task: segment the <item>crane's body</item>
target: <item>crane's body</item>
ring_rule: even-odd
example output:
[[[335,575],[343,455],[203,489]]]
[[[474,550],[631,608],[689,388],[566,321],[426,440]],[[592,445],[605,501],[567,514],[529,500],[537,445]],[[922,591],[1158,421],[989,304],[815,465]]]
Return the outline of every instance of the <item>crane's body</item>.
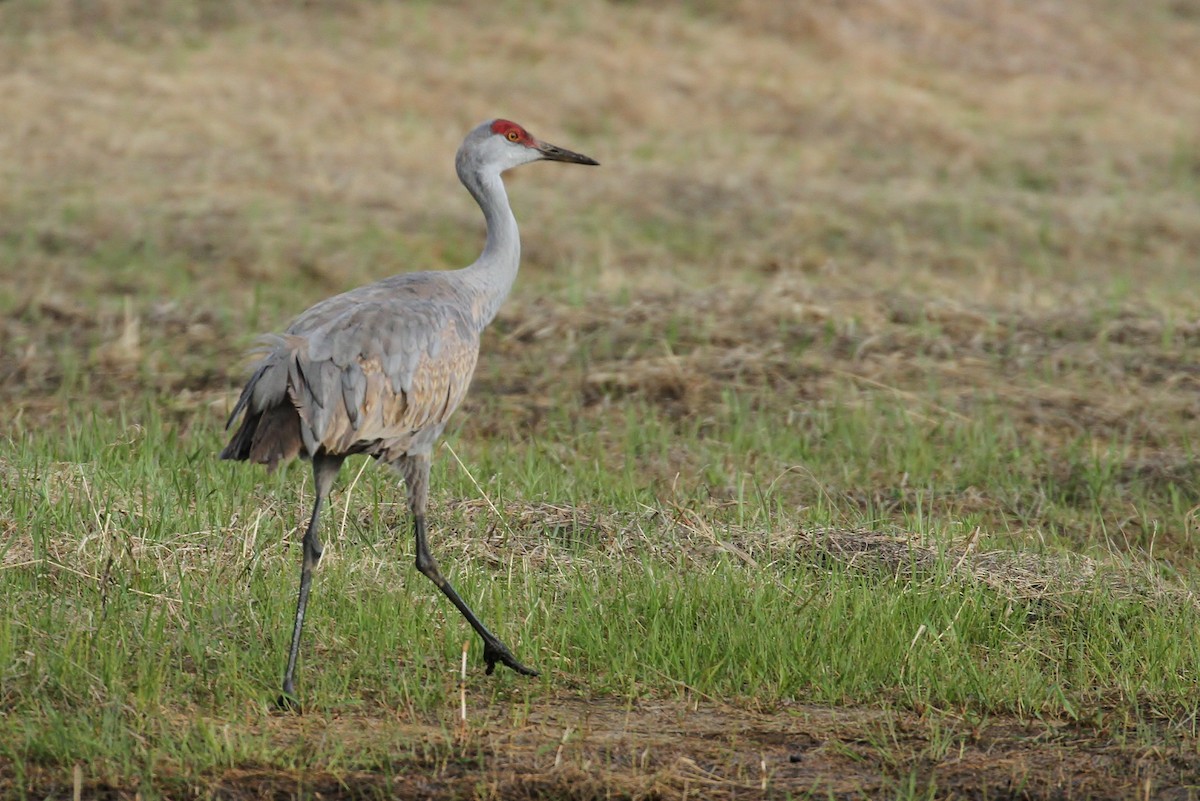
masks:
[[[317,531],[320,510],[345,457],[365,453],[396,468],[404,478],[415,532],[417,567],[444,592],[484,640],[484,658],[490,675],[497,660],[524,674],[534,675],[478,619],[442,576],[427,548],[425,518],[431,450],[467,391],[477,361],[481,333],[495,315],[515,280],[520,258],[519,233],[499,174],[508,168],[543,159],[595,165],[595,160],[536,140],[520,126],[502,119],[483,123],[468,134],[456,156],[457,175],[481,206],[487,225],[487,241],[479,258],[467,268],[449,271],[417,272],[394,276],[321,301],[297,317],[282,334],[263,337],[262,356],[230,415],[230,425],[242,414],[242,421],[220,457],[262,463],[271,471],[280,463],[298,457],[312,461],[317,499],[303,542],[304,551],[299,598],[281,705],[293,706],[295,668],[312,573],[323,552]]]
[[[283,334],[265,337],[263,343],[268,350],[240,398],[234,414],[246,411],[245,419],[227,449],[227,455],[275,467],[281,461],[325,452],[345,456],[364,453],[389,463],[403,456],[429,451],[465,394],[476,363],[482,329],[489,320],[474,312],[473,293],[455,273],[424,272],[397,276],[321,301],[294,321]]]

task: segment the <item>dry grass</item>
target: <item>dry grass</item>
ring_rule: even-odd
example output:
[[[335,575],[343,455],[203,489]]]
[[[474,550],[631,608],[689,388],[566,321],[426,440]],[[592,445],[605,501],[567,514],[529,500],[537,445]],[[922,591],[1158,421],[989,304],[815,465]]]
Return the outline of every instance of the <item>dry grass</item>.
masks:
[[[449,243],[450,232],[477,226],[469,198],[457,190],[447,165],[461,131],[481,118],[502,113],[601,157],[606,169],[587,175],[558,170],[551,181],[516,177],[518,210],[527,223],[527,267],[543,273],[585,263],[604,287],[836,264],[862,283],[919,288],[931,277],[944,276],[974,297],[1056,304],[1065,292],[1141,273],[1164,303],[1200,252],[1193,193],[1200,153],[1193,120],[1200,118],[1196,33],[1179,3],[1143,13],[1112,4],[1056,3],[1046,8],[928,1],[901,11],[886,3],[861,4],[852,12],[820,2],[782,22],[771,3],[715,6],[711,15],[592,2],[570,14],[538,14],[533,7],[403,7],[348,3],[317,13],[235,2],[213,4],[215,22],[123,3],[74,21],[5,10],[30,30],[8,50],[0,95],[0,156],[7,238],[43,238],[41,260],[63,292],[79,285],[58,263],[105,242],[139,242],[186,260],[202,287],[229,289],[233,279],[282,280],[307,264],[329,290],[410,266],[387,252],[364,264],[354,240],[376,228],[396,231],[422,261],[457,263],[474,245]],[[586,214],[555,214],[565,193]]]
[[[658,558],[682,572],[704,569],[720,556],[729,556],[756,570],[781,561],[801,560],[834,569],[881,574],[906,581],[933,582],[957,588],[979,582],[1015,602],[1032,603],[1050,612],[1075,606],[1081,593],[1102,589],[1120,600],[1200,608],[1200,601],[1191,588],[1153,572],[1141,562],[1115,558],[1093,559],[1078,555],[1034,553],[992,548],[982,543],[978,529],[956,540],[938,543],[911,532],[819,527],[775,531],[769,535],[724,524],[716,527],[705,513],[679,507],[663,509],[644,508],[638,515],[601,514],[560,505],[511,502],[498,511],[506,530],[495,530],[492,538],[457,538],[456,563],[489,564],[500,568],[513,559],[543,572],[597,572],[602,564],[637,554]],[[491,504],[484,499],[453,502],[449,511],[462,515],[474,529],[482,528],[477,519],[496,520]],[[580,540],[592,546],[585,552],[563,552],[560,547]],[[648,537],[644,528],[654,528],[654,537]]]
[[[1197,471],[1186,434],[1200,417],[1200,331],[1195,321],[1141,300],[1097,307],[1081,301],[1049,310],[907,293],[886,294],[823,274],[780,272],[753,285],[721,284],[709,289],[642,290],[626,301],[593,291],[580,300],[516,298],[501,311],[458,426],[466,441],[531,439],[556,449],[564,408],[602,433],[631,408],[646,407],[678,429],[678,437],[715,436],[739,413],[765,416],[796,436],[818,436],[826,414],[870,413],[879,405],[899,407],[924,437],[945,437],[958,429],[1011,439],[1012,445],[1046,451],[1052,464],[1013,462],[1012,475],[1034,483],[1022,490],[968,483],[931,496],[929,486],[899,486],[885,463],[870,471],[865,482],[819,470],[817,482],[788,479],[777,485],[779,499],[801,509],[826,496],[844,506],[895,515],[915,507],[922,491],[949,520],[980,513],[974,524],[1036,542],[1055,529],[1081,547],[1098,543],[1094,524],[1047,509],[1047,491],[1089,515],[1097,502],[1119,531],[1107,548],[1155,550],[1183,565],[1194,556]],[[152,385],[160,410],[185,434],[198,426],[203,432],[227,414],[241,369],[241,338],[226,332],[221,310],[202,304],[159,303],[139,313],[124,305],[98,314],[68,300],[44,297],[27,302],[3,323],[16,346],[0,365],[1,393],[16,410],[13,420],[64,420],[79,411],[61,398],[86,386],[90,407],[114,411],[129,400],[129,385]],[[640,462],[641,477],[665,498],[697,486],[710,454],[680,446],[659,459]],[[764,452],[753,470],[765,484],[804,465],[792,457]],[[1150,507],[1150,519],[1129,512],[1130,491],[1183,507],[1164,525],[1162,509]],[[1115,463],[1097,478],[1088,452]],[[608,443],[615,464],[624,458],[618,433]],[[727,486],[709,484],[709,495],[729,498]],[[952,465],[941,472],[953,483]]]
[[[929,586],[982,587],[1052,616],[1094,586],[1130,603],[1188,608],[1200,534],[1200,478],[1195,456],[1200,366],[1200,5],[1194,1],[995,3],[976,0],[630,3],[291,3],[242,0],[70,3],[10,0],[0,9],[0,434],[16,443],[30,430],[76,431],[90,416],[129,416],[129,441],[153,418],[198,452],[208,447],[241,377],[245,344],[318,297],[400,270],[459,266],[475,256],[481,224],[449,165],[462,132],[484,117],[511,116],[551,141],[597,156],[604,168],[586,173],[542,165],[510,177],[525,250],[522,278],[491,333],[455,442],[471,466],[497,448],[536,448],[537,459],[569,472],[587,445],[604,464],[632,464],[650,502],[619,509],[537,491],[496,495],[498,518],[483,500],[437,501],[447,533],[487,530],[486,536],[439,540],[449,563],[534,570],[545,579],[645,555],[696,571],[720,559],[755,567],[797,561]],[[268,721],[263,736],[277,763],[221,769],[163,792],[233,798],[284,797],[302,787],[321,796],[723,798],[811,791],[841,796],[1131,797],[1193,792],[1195,744],[1156,717],[1037,724],[964,711],[731,705],[678,686],[680,699],[536,698],[517,721],[510,700],[472,696],[473,740],[454,742],[448,721],[367,715]],[[153,575],[169,607],[186,576],[214,563],[196,542],[220,537],[281,571],[295,569],[283,538],[305,512],[260,487],[262,516],[156,538],[118,529],[146,513],[134,487],[101,486],[103,465],[48,460],[39,470],[41,500],[85,508],[91,517],[37,553],[25,522],[0,502],[0,571],[36,566],[44,586],[109,586],[108,567]],[[383,729],[397,741],[375,769],[336,773],[304,769],[313,748],[335,740],[376,748]],[[621,438],[632,419],[663,428],[675,444],[633,455]],[[67,797],[70,772],[38,766],[25,777],[30,792]],[[351,510],[350,528],[404,523],[399,505]],[[85,775],[84,789],[99,797],[135,797],[124,778]],[[360,554],[355,580],[380,583],[382,555]],[[933,457],[923,477],[909,476],[910,454],[926,443]],[[339,527],[327,557],[335,564],[353,544]],[[0,457],[0,492],[12,494],[19,477]],[[747,486],[761,495],[763,511],[747,512]],[[10,767],[0,766],[0,794],[13,790]]]

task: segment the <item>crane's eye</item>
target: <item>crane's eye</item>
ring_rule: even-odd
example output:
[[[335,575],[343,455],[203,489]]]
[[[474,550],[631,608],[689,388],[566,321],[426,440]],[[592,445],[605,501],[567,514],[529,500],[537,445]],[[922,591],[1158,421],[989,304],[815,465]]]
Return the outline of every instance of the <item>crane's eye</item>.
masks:
[[[518,132],[514,130],[510,130],[506,135],[508,140],[513,142],[517,142],[519,140],[520,136]]]

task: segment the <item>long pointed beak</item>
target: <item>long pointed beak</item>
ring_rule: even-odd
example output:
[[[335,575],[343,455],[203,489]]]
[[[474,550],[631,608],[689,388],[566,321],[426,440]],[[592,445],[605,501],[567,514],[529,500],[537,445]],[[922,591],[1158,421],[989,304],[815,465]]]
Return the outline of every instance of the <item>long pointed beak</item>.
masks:
[[[587,156],[544,142],[538,141],[535,149],[541,154],[543,159],[548,160],[588,165],[599,165],[599,162]]]

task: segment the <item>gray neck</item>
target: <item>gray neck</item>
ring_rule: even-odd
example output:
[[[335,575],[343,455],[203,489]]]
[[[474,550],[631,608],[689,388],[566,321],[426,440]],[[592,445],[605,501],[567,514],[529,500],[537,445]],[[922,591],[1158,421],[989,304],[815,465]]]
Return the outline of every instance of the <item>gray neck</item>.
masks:
[[[520,256],[520,244],[518,228],[507,197],[503,182],[498,171],[480,170],[460,174],[460,179],[475,199],[483,212],[487,227],[487,239],[482,253],[474,263],[460,272],[472,293],[476,318],[480,331],[492,320],[512,287],[518,271]]]

